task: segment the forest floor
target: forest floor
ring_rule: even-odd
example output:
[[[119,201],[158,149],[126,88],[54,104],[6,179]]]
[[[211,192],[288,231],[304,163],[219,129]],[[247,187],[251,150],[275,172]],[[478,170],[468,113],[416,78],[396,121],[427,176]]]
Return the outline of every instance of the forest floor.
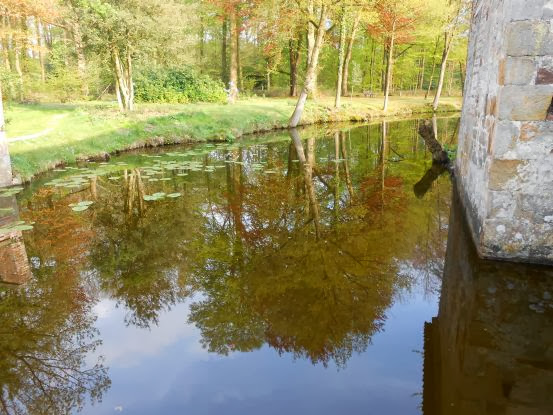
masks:
[[[14,172],[24,181],[29,181],[36,175],[60,165],[90,158],[99,158],[122,150],[167,144],[213,141],[231,141],[247,134],[286,128],[290,116],[293,111],[296,101],[292,99],[266,98],[243,99],[234,105],[216,104],[139,104],[132,114],[120,114],[112,102],[86,102],[75,104],[43,104],[11,105],[6,108],[7,136]],[[333,109],[333,99],[329,97],[307,102],[301,125],[329,122],[368,121],[384,117],[431,113],[430,101],[420,97],[391,97],[389,109],[385,114],[382,110],[382,98],[343,98],[342,107],[338,110]],[[461,110],[461,97],[443,98],[438,112],[455,112]]]

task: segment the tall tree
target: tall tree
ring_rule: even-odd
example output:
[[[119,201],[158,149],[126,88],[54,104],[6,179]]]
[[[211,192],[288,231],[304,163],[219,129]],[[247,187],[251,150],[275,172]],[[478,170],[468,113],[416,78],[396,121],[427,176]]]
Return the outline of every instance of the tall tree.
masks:
[[[114,79],[116,96],[121,111],[132,111],[134,107],[133,62],[140,54],[146,55],[149,47],[164,34],[159,28],[157,20],[163,11],[155,0],[80,0],[89,44],[99,53],[106,55],[109,60]]]
[[[395,46],[412,41],[416,23],[421,19],[422,15],[423,4],[422,0],[413,0],[408,3],[403,0],[377,0],[375,4],[375,12],[377,16],[377,20],[369,25],[369,30],[372,35],[379,37],[383,40],[385,47],[385,56],[386,66],[384,80],[384,101],[383,108],[385,112],[388,109],[389,97],[393,74]]]
[[[316,85],[319,57],[328,28],[326,26],[331,14],[331,7],[334,3],[326,0],[322,0],[316,9],[316,14],[313,0],[308,0],[307,7],[305,10],[299,1],[298,4],[300,10],[306,17],[306,22],[308,29],[308,65],[304,85],[299,97],[294,111],[290,119],[289,124],[291,128],[297,127],[301,119],[308,95],[314,91]],[[311,37],[313,32],[314,38]]]
[[[442,91],[449,56],[455,41],[463,30],[463,27],[468,20],[468,16],[470,8],[470,3],[466,0],[449,0],[445,19],[445,25],[443,34],[444,42],[444,46],[441,59],[439,78],[433,103],[433,110],[436,111],[438,107]]]
[[[341,12],[340,31],[340,35],[338,57],[338,68],[336,88],[335,101],[335,108],[339,108],[341,104],[342,88],[342,83],[344,72],[344,65],[345,51],[346,33],[347,29],[346,24],[347,19],[346,14],[346,8],[343,3]]]
[[[356,12],[352,27],[348,37],[347,43],[347,47],[345,57],[343,68],[342,82],[342,86],[341,90],[343,96],[347,95],[348,90],[349,78],[349,66],[352,58],[353,48],[359,26],[361,20],[362,14],[360,10],[356,10]]]

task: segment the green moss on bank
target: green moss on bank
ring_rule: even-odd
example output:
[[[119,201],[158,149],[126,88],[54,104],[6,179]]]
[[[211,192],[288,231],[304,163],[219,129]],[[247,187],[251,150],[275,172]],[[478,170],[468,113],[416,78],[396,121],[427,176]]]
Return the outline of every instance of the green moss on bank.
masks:
[[[223,141],[233,140],[247,134],[285,128],[295,105],[295,99],[259,99],[243,100],[234,105],[212,104],[169,105],[159,104],[142,104],[131,114],[120,114],[112,104],[95,102],[75,105],[19,105],[10,107],[6,110],[8,121],[7,132],[14,171],[25,181],[58,165],[129,149],[166,144],[190,142]],[[382,100],[377,98],[371,99],[357,98],[344,100],[343,107],[338,110],[333,109],[331,98],[323,98],[307,104],[301,125],[328,122],[365,121],[386,116],[405,116],[432,112],[427,100],[419,97],[392,98],[387,114],[381,110]],[[459,111],[461,107],[461,98],[445,98],[438,112],[450,112]]]

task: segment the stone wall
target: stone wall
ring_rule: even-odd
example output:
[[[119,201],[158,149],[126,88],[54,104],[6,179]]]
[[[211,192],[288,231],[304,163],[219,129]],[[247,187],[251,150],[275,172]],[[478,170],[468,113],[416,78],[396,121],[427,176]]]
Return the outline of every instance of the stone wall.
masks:
[[[544,263],[553,263],[553,0],[475,0],[469,46],[465,98],[460,131],[457,164],[460,190],[479,254],[484,257]]]
[[[12,184],[12,177],[11,162],[8,150],[8,145],[6,137],[4,132],[0,132],[0,188],[3,187],[8,186]]]

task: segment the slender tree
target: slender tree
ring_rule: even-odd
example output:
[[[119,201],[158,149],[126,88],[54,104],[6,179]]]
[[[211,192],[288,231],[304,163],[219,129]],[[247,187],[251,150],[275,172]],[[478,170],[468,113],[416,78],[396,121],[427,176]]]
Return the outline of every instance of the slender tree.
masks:
[[[383,39],[385,47],[385,58],[386,66],[384,78],[384,101],[383,108],[385,112],[388,108],[389,96],[392,82],[395,49],[396,45],[409,42],[413,39],[413,35],[416,23],[422,18],[423,2],[419,0],[414,0],[408,3],[403,0],[377,0],[375,4],[375,11],[377,15],[377,20],[369,25],[369,29],[370,33]]]
[[[313,30],[315,36],[313,45],[308,47],[308,64],[305,82],[294,111],[290,119],[289,126],[294,129],[300,122],[308,95],[313,92],[316,82],[319,56],[327,30],[325,26],[330,15],[329,5],[323,0],[318,9],[316,21],[313,19],[311,14],[307,14],[308,18],[307,23],[309,30]],[[310,0],[307,12],[310,13],[313,2]],[[308,44],[311,45],[311,40]]]
[[[356,14],[353,23],[347,42],[347,46],[343,68],[342,83],[342,95],[347,95],[348,90],[349,76],[349,68],[352,57],[353,52],[353,48],[361,20],[362,14],[359,10],[356,10]]]
[[[344,4],[341,11],[340,32],[339,48],[338,67],[336,90],[335,99],[335,108],[339,108],[341,104],[342,88],[342,81],[344,74],[344,65],[345,51],[346,33],[347,29],[346,24],[347,19],[346,14],[346,8]]]
[[[433,103],[433,108],[435,112],[438,108],[444,82],[445,74],[447,70],[447,64],[449,56],[455,41],[461,32],[463,27],[463,23],[466,19],[471,5],[465,0],[449,0],[445,27],[443,35],[444,39],[444,47],[442,53],[439,78]]]

